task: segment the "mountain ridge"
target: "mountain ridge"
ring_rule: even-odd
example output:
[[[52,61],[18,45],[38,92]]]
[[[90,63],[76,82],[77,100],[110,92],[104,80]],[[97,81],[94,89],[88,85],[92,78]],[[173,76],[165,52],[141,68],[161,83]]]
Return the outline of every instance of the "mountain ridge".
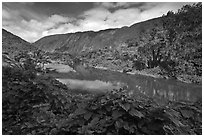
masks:
[[[137,41],[141,32],[147,29],[149,29],[153,28],[155,24],[159,24],[162,22],[160,21],[162,17],[157,17],[159,18],[155,18],[148,20],[136,23],[128,27],[129,26],[124,26],[120,28],[112,28],[96,31],[81,31],[72,33],[58,34],[51,35],[43,37],[33,43],[31,43],[16,35],[10,32],[3,28],[2,29],[2,51],[4,52],[8,52],[12,54],[14,54],[20,51],[28,50],[32,50],[39,49],[48,52],[67,52],[73,54],[79,54],[84,51],[88,52],[94,50],[100,49],[105,47],[114,48],[126,43],[129,40],[134,39]]]
[[[134,24],[128,27],[126,26],[120,28],[112,29],[113,28],[97,31],[89,31],[70,33],[62,34],[58,34],[46,36],[40,39],[33,43],[31,44],[33,45],[39,49],[42,50],[49,52],[68,52],[72,54],[79,54],[83,51],[90,51],[99,49],[105,47],[114,48],[118,46],[127,42],[127,40],[132,39],[136,39],[136,41],[138,40],[141,32],[146,30],[147,29],[152,29],[157,23],[157,25],[161,25],[161,18],[163,17],[157,17],[159,18],[155,18]]]
[[[21,39],[26,42],[31,44],[31,42],[29,42],[17,35],[16,35],[9,31],[4,28],[2,28],[2,33],[8,33],[17,37],[20,39]]]
[[[31,51],[36,49],[33,45],[20,37],[15,35],[8,31],[2,28],[2,52],[7,53],[12,56],[22,51]]]

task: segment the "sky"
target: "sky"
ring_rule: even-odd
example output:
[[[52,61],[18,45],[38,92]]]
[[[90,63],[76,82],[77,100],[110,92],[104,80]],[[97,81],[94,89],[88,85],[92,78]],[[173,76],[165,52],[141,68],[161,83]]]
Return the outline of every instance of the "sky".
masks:
[[[2,27],[8,31],[22,38],[27,41],[32,43],[45,36],[57,34],[71,33],[81,31],[91,31],[89,30],[97,31],[112,28],[119,28],[125,26],[130,26],[136,23],[161,16],[169,11],[173,11],[175,12],[184,5],[193,3],[181,2],[163,2],[165,3],[159,2],[74,2],[23,2],[2,2]]]

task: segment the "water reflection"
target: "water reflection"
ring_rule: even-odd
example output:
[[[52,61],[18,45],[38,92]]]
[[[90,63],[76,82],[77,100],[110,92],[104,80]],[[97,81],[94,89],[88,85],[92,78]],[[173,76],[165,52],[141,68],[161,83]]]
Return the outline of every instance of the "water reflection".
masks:
[[[142,80],[140,79],[132,83],[128,83],[131,84],[136,84],[135,89],[136,87],[137,91],[150,97],[153,97],[153,99],[160,103],[166,103],[168,100],[173,101],[195,101],[201,98],[202,96],[201,92],[202,90],[201,85],[200,87],[192,84],[187,84],[179,82],[173,81],[163,80],[159,80],[153,79],[155,80],[149,79],[147,78],[146,80]]]
[[[77,73],[74,72],[64,73],[53,74],[54,77],[66,79],[67,78],[71,79],[86,80],[93,80],[91,81],[98,80],[111,83],[113,84],[111,85],[119,85],[120,83],[124,83],[129,91],[134,91],[133,94],[138,95],[138,93],[146,95],[153,98],[156,101],[161,104],[165,104],[168,100],[173,101],[195,101],[202,98],[202,87],[201,85],[189,84],[184,83],[174,80],[157,79],[150,77],[139,75],[129,75],[122,73],[96,69],[90,68],[85,70],[80,68],[82,71]],[[97,86],[96,84],[93,86]]]
[[[90,81],[92,80],[86,80],[70,79],[63,79],[57,78],[57,80],[67,85],[69,89],[79,90],[83,92],[84,91],[88,91],[92,93],[97,93],[98,95],[98,93],[110,91],[114,89],[118,89],[123,86],[122,83],[118,82],[105,82],[98,80]]]

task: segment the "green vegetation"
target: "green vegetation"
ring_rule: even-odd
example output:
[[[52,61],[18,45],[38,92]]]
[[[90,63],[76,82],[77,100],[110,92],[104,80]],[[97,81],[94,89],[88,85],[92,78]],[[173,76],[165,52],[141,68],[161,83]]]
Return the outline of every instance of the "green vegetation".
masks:
[[[194,103],[185,103],[171,102],[166,106],[159,106],[150,99],[144,96],[132,97],[125,89],[114,90],[106,94],[101,95],[79,94],[75,94],[64,85],[52,78],[41,73],[41,75],[37,75],[38,72],[42,72],[37,69],[33,69],[30,67],[24,67],[22,63],[22,67],[8,66],[3,66],[2,111],[2,128],[3,134],[17,134],[21,135],[26,134],[44,134],[48,135],[59,134],[67,135],[80,134],[99,134],[97,135],[106,134],[175,134],[202,134],[202,110],[201,101]],[[30,56],[26,56],[25,60],[30,60]],[[14,61],[12,62],[17,64],[20,62]]]

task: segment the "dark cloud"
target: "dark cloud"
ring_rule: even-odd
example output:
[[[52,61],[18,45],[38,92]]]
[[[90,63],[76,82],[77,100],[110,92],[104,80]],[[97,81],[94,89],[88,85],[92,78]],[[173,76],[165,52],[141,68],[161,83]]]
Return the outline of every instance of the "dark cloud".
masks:
[[[93,3],[87,2],[79,2],[81,3],[75,2],[76,3],[72,2],[42,2],[38,3],[35,3],[34,9],[37,10],[41,9],[40,10],[40,12],[41,12],[49,16],[53,15],[54,14],[64,15],[71,16],[76,16],[80,14],[80,13],[93,7]]]

